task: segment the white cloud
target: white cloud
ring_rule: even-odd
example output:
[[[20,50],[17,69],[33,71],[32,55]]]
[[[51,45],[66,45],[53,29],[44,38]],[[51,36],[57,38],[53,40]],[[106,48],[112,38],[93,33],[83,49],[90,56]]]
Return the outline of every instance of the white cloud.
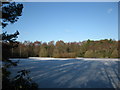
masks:
[[[111,8],[109,8],[107,11],[108,15],[109,14],[114,10]]]

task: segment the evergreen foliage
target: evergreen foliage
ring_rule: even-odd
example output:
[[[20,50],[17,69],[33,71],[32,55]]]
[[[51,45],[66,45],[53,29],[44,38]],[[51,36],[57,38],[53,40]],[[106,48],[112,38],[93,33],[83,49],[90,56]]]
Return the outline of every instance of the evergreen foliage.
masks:
[[[19,42],[16,41],[17,37],[19,34],[19,32],[17,31],[13,34],[7,34],[7,32],[3,32],[0,36],[2,37],[2,42],[0,42],[1,45],[2,43],[2,64],[3,62],[2,67],[2,90],[27,90],[32,89],[36,90],[38,88],[37,84],[30,80],[30,77],[28,75],[29,71],[25,70],[22,70],[18,72],[18,75],[13,78],[10,78],[10,74],[11,74],[9,70],[8,72],[8,68],[13,66],[17,66],[18,61],[16,62],[11,61],[9,58],[13,55],[13,50],[14,48],[18,48],[18,46]],[[20,15],[21,17],[23,6],[23,4],[17,4],[14,2],[2,2],[2,5],[0,5],[0,10],[3,10],[1,11],[0,12],[2,12],[2,28],[4,28],[10,23],[15,23],[19,18]],[[17,52],[14,52],[16,54],[17,56]]]

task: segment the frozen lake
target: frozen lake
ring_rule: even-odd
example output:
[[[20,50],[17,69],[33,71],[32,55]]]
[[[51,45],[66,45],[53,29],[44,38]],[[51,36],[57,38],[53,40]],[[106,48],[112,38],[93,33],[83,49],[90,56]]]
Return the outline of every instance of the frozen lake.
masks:
[[[120,64],[120,63],[118,60],[110,59],[89,59],[75,58],[77,59],[71,59],[47,58],[31,58],[27,59],[11,59],[14,60],[20,60],[20,61],[17,67],[13,68],[9,68],[12,73],[12,75],[15,75],[17,71],[21,70],[22,69],[26,69],[31,71],[30,76],[34,82],[35,81],[39,86],[39,88],[118,88],[120,83],[120,71],[118,74],[118,68]]]

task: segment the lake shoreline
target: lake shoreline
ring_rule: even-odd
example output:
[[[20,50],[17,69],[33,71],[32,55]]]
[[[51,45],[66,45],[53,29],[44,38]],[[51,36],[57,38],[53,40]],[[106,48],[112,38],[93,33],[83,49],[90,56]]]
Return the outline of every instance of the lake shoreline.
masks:
[[[120,61],[120,58],[84,58],[80,57],[72,58],[59,58],[45,57],[30,57],[26,58],[9,58],[12,60],[19,60],[17,59],[22,60],[29,59],[42,60],[74,60],[72,59],[81,60],[89,60],[100,61],[104,60],[102,61]]]
[[[68,60],[72,59],[85,60],[110,60],[119,61],[120,58],[82,58],[78,57],[74,58],[52,58],[48,57],[50,58],[46,57],[29,57],[29,59],[33,59],[46,60]]]

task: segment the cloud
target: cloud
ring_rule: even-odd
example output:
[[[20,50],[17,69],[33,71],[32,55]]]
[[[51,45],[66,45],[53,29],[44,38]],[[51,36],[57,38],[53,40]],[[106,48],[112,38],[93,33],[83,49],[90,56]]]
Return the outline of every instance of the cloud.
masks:
[[[109,14],[114,10],[111,8],[109,8],[107,11],[108,15]]]

